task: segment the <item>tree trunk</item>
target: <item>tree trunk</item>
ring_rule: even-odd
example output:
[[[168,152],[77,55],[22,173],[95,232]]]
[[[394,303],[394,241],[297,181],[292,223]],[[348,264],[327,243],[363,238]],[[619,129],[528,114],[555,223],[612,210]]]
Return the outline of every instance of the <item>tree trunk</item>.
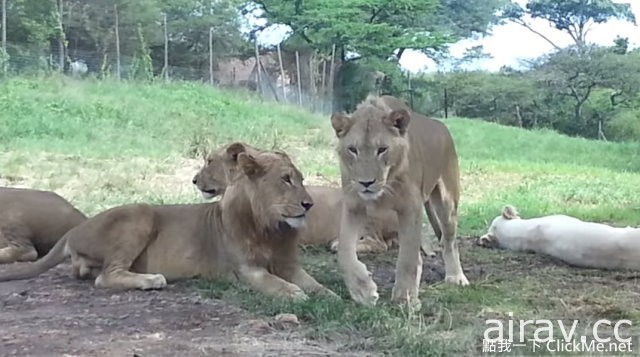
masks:
[[[582,113],[583,101],[579,101],[576,105],[574,111],[574,118],[576,125],[579,125],[581,123]]]
[[[520,106],[516,104],[515,108],[515,112],[516,120],[518,127],[522,128],[523,126],[523,122],[520,110]]]

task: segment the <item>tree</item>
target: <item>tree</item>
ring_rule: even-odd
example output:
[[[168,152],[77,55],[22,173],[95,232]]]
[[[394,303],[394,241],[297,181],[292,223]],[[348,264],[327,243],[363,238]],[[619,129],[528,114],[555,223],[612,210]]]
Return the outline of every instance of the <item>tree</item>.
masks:
[[[619,19],[635,23],[634,15],[629,4],[615,3],[610,0],[530,0],[523,9],[518,3],[510,3],[505,12],[505,17],[518,24],[523,26],[539,36],[552,45],[555,49],[561,49],[558,45],[538,31],[533,28],[526,18],[528,16],[534,19],[538,18],[547,20],[557,29],[570,35],[575,44],[580,47],[584,47],[587,43],[587,35],[592,25],[606,22],[613,19]]]
[[[494,11],[504,4],[504,0],[357,0],[347,2],[339,0],[282,1],[278,0],[256,0],[259,16],[266,20],[266,24],[255,28],[254,33],[275,24],[289,25],[293,33],[286,43],[289,48],[315,50],[326,55],[335,43],[337,50],[337,60],[340,69],[336,74],[335,86],[350,85],[363,76],[362,69],[355,69],[352,64],[364,66],[367,71],[383,71],[387,77],[386,87],[397,91],[403,91],[407,81],[402,79],[398,63],[407,49],[418,50],[433,58],[447,50],[447,45],[465,37],[487,33],[491,25],[498,21]],[[351,103],[360,102],[363,91],[358,88],[349,87],[343,88],[336,87],[334,92],[340,100],[336,105],[340,109],[350,109]],[[250,7],[247,11],[256,10]]]
[[[565,122],[562,126],[561,130],[569,134],[580,134],[594,137],[594,129],[597,124],[592,119],[584,116],[583,111],[585,104],[596,90],[605,89],[609,95],[609,99],[613,108],[622,105],[635,96],[640,90],[640,62],[638,56],[624,55],[616,53],[614,48],[592,46],[583,47],[573,46],[541,58],[531,74],[535,77],[542,88],[549,93],[550,98],[557,97],[556,101],[563,98],[569,100],[573,108],[573,120]]]
[[[162,0],[162,12],[166,13],[169,26],[169,45],[171,49],[169,61],[181,77],[186,78],[199,78],[208,70],[209,56],[209,31],[213,28],[214,57],[231,56],[250,52],[248,44],[240,31],[241,26],[238,10],[240,0],[222,0],[214,1],[188,0]],[[163,46],[156,46],[153,50],[154,56],[157,60],[157,68],[161,67],[161,55],[164,50]]]

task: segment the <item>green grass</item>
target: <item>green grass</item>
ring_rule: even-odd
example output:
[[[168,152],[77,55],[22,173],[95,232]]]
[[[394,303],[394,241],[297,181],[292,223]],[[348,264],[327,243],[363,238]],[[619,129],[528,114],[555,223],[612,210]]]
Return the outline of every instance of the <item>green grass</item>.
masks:
[[[61,77],[6,80],[0,84],[0,184],[50,189],[61,193],[89,215],[115,205],[136,202],[166,203],[202,202],[190,182],[201,161],[202,151],[233,140],[242,140],[263,148],[278,148],[289,152],[310,183],[338,184],[339,171],[333,149],[335,140],[327,117],[312,115],[296,108],[261,102],[244,91],[223,91],[192,83],[146,84],[88,81],[80,82]],[[271,315],[282,312],[294,312],[302,319],[310,337],[343,343],[345,349],[375,350],[401,356],[472,355],[479,353],[485,319],[512,313],[518,318],[578,318],[585,323],[600,318],[628,318],[640,325],[639,284],[633,274],[571,268],[540,256],[492,251],[473,247],[467,238],[462,240],[461,261],[473,285],[463,289],[442,285],[442,259],[425,263],[421,311],[410,312],[388,303],[393,277],[395,252],[366,258],[381,291],[381,304],[374,308],[357,307],[348,298],[333,256],[320,248],[304,252],[304,260],[311,273],[346,299],[339,303],[315,298],[301,304],[266,299],[233,283],[200,281],[195,286],[208,295],[229,300],[257,313]],[[459,231],[462,237],[480,235],[505,204],[514,204],[525,217],[564,212],[586,219],[621,225],[639,225],[640,143],[606,143],[562,136],[550,131],[526,131],[473,120],[455,118],[446,121],[454,137],[460,157],[462,184]]]

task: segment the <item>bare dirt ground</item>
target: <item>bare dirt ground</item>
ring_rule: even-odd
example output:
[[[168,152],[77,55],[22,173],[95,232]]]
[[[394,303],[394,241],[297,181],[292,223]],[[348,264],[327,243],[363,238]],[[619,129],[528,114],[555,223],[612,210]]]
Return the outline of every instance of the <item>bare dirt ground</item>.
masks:
[[[298,325],[283,326],[263,318],[256,317],[225,301],[203,298],[186,283],[170,284],[167,288],[157,291],[123,291],[117,292],[94,288],[91,281],[81,281],[70,278],[70,264],[63,264],[34,279],[0,283],[0,356],[251,356],[367,356],[372,354],[339,352],[340,346],[305,339]]]

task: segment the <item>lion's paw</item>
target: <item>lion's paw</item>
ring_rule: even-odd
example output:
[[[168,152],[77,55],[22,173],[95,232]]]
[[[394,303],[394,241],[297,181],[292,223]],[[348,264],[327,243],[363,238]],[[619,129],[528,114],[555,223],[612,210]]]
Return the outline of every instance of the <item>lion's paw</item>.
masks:
[[[166,278],[161,274],[148,274],[148,275],[145,279],[141,289],[145,290],[154,289],[160,289],[166,287],[167,283]]]
[[[448,283],[462,286],[466,286],[470,284],[466,277],[463,273],[459,273],[461,274],[446,276],[445,278],[445,282]]]
[[[397,304],[402,305],[407,305],[415,310],[419,310],[421,307],[421,302],[418,296],[418,289],[397,289],[395,286],[392,290],[392,294],[391,301]]]
[[[320,290],[318,294],[321,296],[322,296],[335,299],[341,299],[341,297],[331,290],[327,288]]]
[[[368,274],[363,275],[365,276],[360,276],[350,275],[346,277],[345,282],[349,290],[351,298],[356,302],[368,306],[375,306],[379,297],[377,290],[377,286]]]
[[[288,287],[285,291],[284,293],[285,297],[289,298],[295,301],[304,301],[308,299],[308,295],[301,289],[298,287],[294,285],[295,286]]]

